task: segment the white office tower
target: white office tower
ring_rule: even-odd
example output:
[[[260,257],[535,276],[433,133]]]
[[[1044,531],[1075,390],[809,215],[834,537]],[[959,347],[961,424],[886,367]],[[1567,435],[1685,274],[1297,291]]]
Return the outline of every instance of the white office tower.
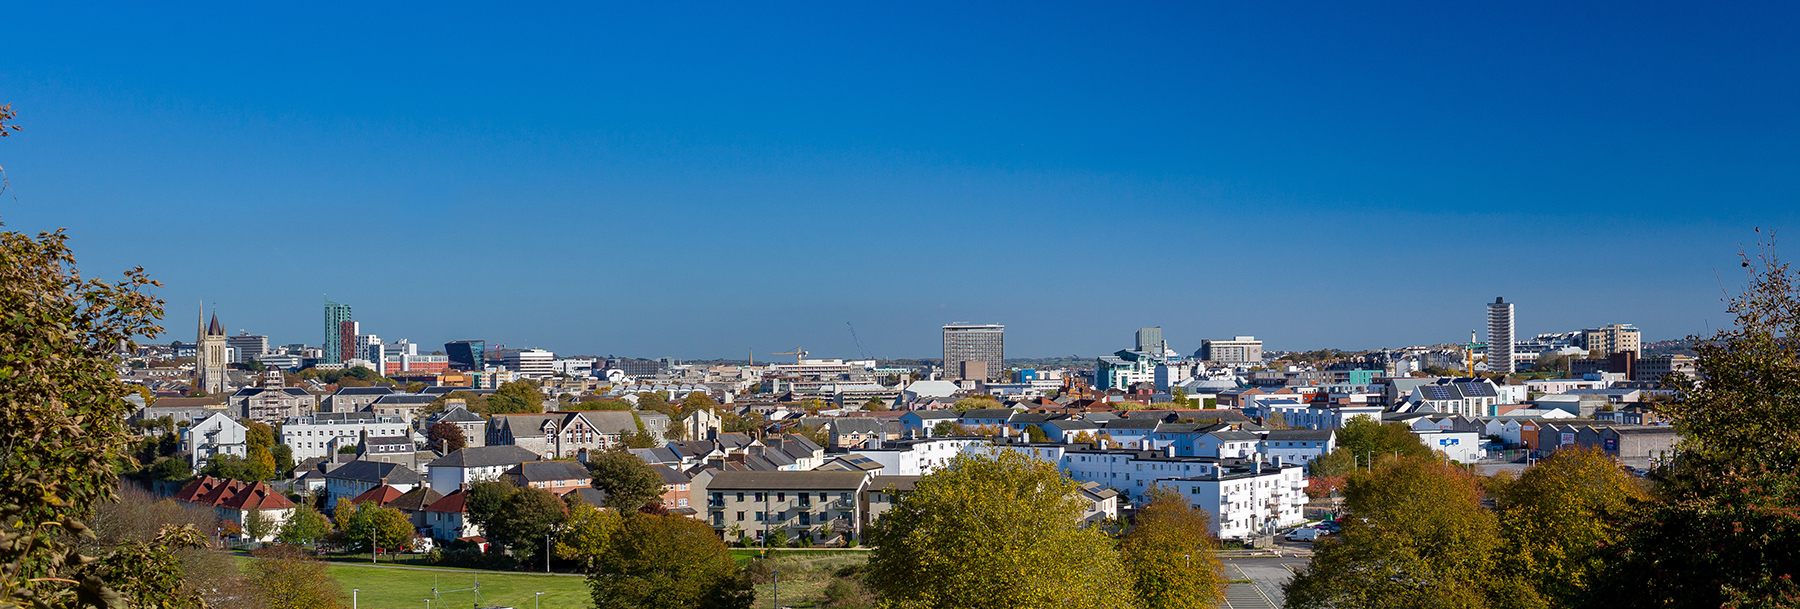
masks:
[[[1488,322],[1489,338],[1487,348],[1487,364],[1490,372],[1508,374],[1515,372],[1514,365],[1514,324],[1515,320],[1513,304],[1505,302],[1503,298],[1497,297],[1495,301],[1488,306]]]

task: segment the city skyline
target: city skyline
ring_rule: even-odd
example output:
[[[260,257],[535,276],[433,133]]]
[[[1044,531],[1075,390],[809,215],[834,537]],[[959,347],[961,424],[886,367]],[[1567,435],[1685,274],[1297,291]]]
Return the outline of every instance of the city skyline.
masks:
[[[284,342],[320,343],[319,294],[353,305],[367,331],[429,345],[470,338],[564,352],[712,359],[804,347],[823,356],[857,357],[847,321],[874,358],[933,357],[946,322],[1006,324],[1009,356],[1092,356],[1130,347],[1135,328],[1161,326],[1172,348],[1190,354],[1202,340],[1254,334],[1274,349],[1365,348],[1462,341],[1496,293],[1518,304],[1518,336],[1632,322],[1652,341],[1703,333],[1729,320],[1718,297],[1738,287],[1738,246],[1800,221],[1796,64],[1800,42],[1785,33],[1800,7],[1774,3],[1733,10],[1604,2],[1582,6],[1430,6],[1396,10],[1334,6],[934,6],[884,7],[538,8],[467,20],[467,10],[357,7],[312,11],[21,6],[1,47],[0,103],[12,103],[21,127],[0,155],[11,187],[0,206],[8,230],[68,230],[81,268],[93,278],[144,265],[169,303],[216,302],[223,323]]]

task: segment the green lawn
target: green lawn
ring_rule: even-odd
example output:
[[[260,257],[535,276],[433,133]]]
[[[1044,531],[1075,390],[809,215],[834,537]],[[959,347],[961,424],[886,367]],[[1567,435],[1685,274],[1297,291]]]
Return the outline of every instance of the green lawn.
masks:
[[[432,598],[433,609],[465,609],[475,607],[473,591],[449,592],[471,588],[479,577],[483,607],[514,607],[520,609],[533,608],[534,593],[543,591],[540,608],[545,609],[580,609],[592,607],[591,600],[584,578],[522,573],[478,573],[467,571],[447,572],[335,563],[329,563],[328,572],[343,587],[345,607],[349,606],[352,589],[359,589],[357,609],[409,609],[426,607],[425,599]],[[434,585],[445,592],[434,597],[432,589]],[[441,606],[435,598],[443,598]]]

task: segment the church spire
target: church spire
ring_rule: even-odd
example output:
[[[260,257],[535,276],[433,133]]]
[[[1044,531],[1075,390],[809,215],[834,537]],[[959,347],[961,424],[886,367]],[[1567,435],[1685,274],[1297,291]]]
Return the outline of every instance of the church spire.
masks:
[[[207,335],[225,335],[225,331],[222,326],[215,311],[212,316],[210,324],[206,331]]]

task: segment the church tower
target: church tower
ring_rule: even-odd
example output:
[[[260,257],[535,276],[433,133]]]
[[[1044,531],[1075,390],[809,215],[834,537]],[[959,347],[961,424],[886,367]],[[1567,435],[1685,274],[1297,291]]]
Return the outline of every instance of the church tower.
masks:
[[[194,388],[203,391],[210,396],[220,396],[227,391],[227,367],[230,362],[226,333],[214,312],[210,324],[204,324],[204,305],[202,304],[199,315],[197,333],[195,379]]]

